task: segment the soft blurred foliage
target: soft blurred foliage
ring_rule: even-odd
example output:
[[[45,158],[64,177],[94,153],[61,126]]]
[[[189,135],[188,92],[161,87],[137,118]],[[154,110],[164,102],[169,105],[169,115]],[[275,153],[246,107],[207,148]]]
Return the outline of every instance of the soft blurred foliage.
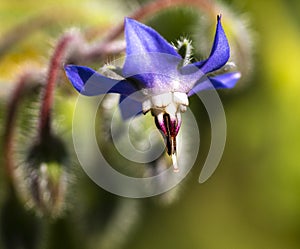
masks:
[[[175,193],[179,197],[169,205],[165,205],[172,194],[140,200],[121,198],[104,191],[87,177],[74,157],[68,161],[68,172],[72,177],[68,196],[65,200],[66,209],[59,218],[43,218],[24,207],[7,182],[2,166],[0,170],[1,248],[144,248],[202,248],[219,249],[228,248],[251,249],[295,249],[300,247],[300,110],[299,106],[300,92],[300,16],[300,2],[296,0],[251,1],[227,0],[221,4],[248,21],[254,44],[252,70],[233,90],[220,92],[226,113],[228,130],[227,143],[221,163],[212,177],[202,185],[197,182],[210,142],[209,122],[204,109],[199,100],[191,99],[191,108],[198,118],[201,135],[201,153],[197,162],[183,184],[181,191]],[[95,32],[99,35],[110,26],[122,22],[123,18],[137,8],[141,2],[131,1],[88,0],[84,1],[62,0],[58,2],[49,0],[39,2],[34,0],[19,1],[15,0],[1,0],[0,5],[0,45],[12,36],[17,38],[14,45],[11,41],[0,54],[0,130],[2,135],[7,102],[17,77],[24,68],[35,66],[39,71],[45,68],[55,40],[67,28],[74,26],[91,33],[91,39]],[[186,36],[201,39],[196,31],[201,28],[201,18],[196,10],[175,8],[153,16],[146,21],[170,41]],[[73,151],[71,138],[72,116],[76,95],[69,85],[62,85],[56,93],[55,116],[55,128],[67,144],[70,155]],[[223,17],[225,30],[232,30],[238,23],[228,24],[225,13]],[[13,28],[33,18],[34,22],[12,33]],[[193,39],[197,57],[201,57],[201,47],[197,40]],[[238,62],[248,64],[247,58]],[[0,165],[4,165],[1,154]]]

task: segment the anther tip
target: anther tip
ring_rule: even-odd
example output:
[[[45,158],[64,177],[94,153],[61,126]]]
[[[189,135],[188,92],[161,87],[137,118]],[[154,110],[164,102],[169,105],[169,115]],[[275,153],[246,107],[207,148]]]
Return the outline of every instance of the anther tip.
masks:
[[[179,169],[177,161],[177,157],[175,153],[173,154],[172,155],[173,170],[176,174],[177,173],[179,172]]]

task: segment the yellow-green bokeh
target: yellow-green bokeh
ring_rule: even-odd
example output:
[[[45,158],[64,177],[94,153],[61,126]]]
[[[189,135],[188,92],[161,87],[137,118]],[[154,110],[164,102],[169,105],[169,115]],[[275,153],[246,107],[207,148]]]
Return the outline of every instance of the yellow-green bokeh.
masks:
[[[197,182],[204,156],[201,157],[184,183],[178,199],[174,204],[167,206],[153,204],[150,200],[139,200],[146,206],[140,215],[140,222],[130,235],[124,248],[151,248],[243,249],[300,249],[300,88],[300,18],[296,11],[300,12],[300,5],[297,0],[252,1],[248,0],[244,1],[232,0],[228,5],[238,13],[246,13],[250,21],[250,27],[254,35],[253,72],[250,79],[240,82],[245,85],[229,91],[221,91],[220,95],[223,100],[227,121],[228,133],[226,146],[222,160],[217,170],[211,178],[203,184]],[[49,0],[39,3],[27,0],[22,2],[18,1],[0,1],[1,37],[13,27],[32,15],[55,9],[64,13],[60,19],[56,17],[54,24],[38,30],[29,36],[0,59],[0,82],[11,85],[16,74],[21,71],[23,66],[33,62],[43,69],[46,65],[48,56],[54,41],[65,28],[77,26],[83,29],[99,27],[104,29],[110,25],[122,21],[124,16],[130,13],[130,7],[137,3],[132,0],[132,5],[117,1],[82,1],[68,0],[60,1],[61,5]],[[60,95],[57,99],[56,111],[61,119],[66,111],[65,121],[67,129],[71,128],[73,105],[76,97],[72,97],[64,103]],[[202,131],[209,131],[207,119],[203,118],[204,122]],[[209,138],[209,134],[201,134],[204,146]],[[75,238],[78,228],[71,232],[70,238]],[[91,196],[95,199],[95,192],[85,195],[87,199]],[[198,107],[192,104],[193,113],[197,113]],[[202,119],[201,115],[206,115],[202,110],[197,118]],[[88,186],[85,191],[92,192]]]

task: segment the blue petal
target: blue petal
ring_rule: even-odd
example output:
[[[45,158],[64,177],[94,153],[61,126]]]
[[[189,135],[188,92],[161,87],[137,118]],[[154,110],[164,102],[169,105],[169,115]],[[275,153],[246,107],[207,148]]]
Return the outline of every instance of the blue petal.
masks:
[[[222,16],[218,15],[217,20],[217,24],[215,36],[213,45],[209,58],[203,61],[197,62],[193,64],[202,70],[204,74],[214,71],[220,68],[225,65],[228,60],[230,56],[230,48],[224,31],[221,22],[221,17]]]
[[[124,77],[133,79],[143,88],[154,88],[159,91],[159,90],[168,89],[172,88],[173,82],[178,81],[180,77],[180,73],[178,69],[178,66],[182,60],[182,59],[175,56],[163,53],[157,53],[152,52],[148,53],[127,56],[122,72]]]
[[[178,65],[182,59],[173,46],[172,46],[161,36],[153,29],[130,18],[126,18],[125,21],[126,54],[126,59],[123,68],[123,76],[127,78],[132,78],[140,84],[142,88],[158,88],[162,87],[170,81],[168,80],[162,80],[163,75],[174,77],[173,76]]]
[[[172,55],[159,53],[149,53],[142,55],[135,55],[126,58],[128,62],[130,59],[130,63],[125,64],[123,68],[123,76],[129,80],[133,79],[132,80],[138,84],[141,89],[146,88],[151,89],[151,94],[157,94],[165,92],[189,92],[192,88],[198,81],[198,80],[204,76],[203,72],[196,67],[192,64],[186,65],[185,67],[181,67],[182,63],[182,59],[179,58]]]
[[[203,73],[198,68],[191,64],[186,66],[182,69],[181,64],[182,60],[174,56],[166,54],[158,53],[149,53],[143,56],[130,56],[131,63],[126,64],[123,68],[123,75],[129,80],[133,79],[140,87],[141,89],[144,88],[151,89],[151,94],[157,94],[165,92],[187,92],[197,83],[199,79],[203,77]]]
[[[227,73],[219,75],[212,77],[208,77],[213,85],[215,89],[228,88],[233,88],[237,82],[241,77],[241,73],[239,72],[229,72],[231,73]]]
[[[213,77],[208,77],[205,81],[198,84],[188,93],[188,96],[190,96],[200,91],[213,89],[232,88],[233,88],[241,76],[240,72],[229,72],[231,73],[227,73]]]
[[[121,95],[120,98],[119,105],[121,113],[123,120],[125,120],[135,116],[138,115],[142,114],[142,103],[124,95]]]
[[[87,67],[71,65],[65,66],[65,71],[67,76],[73,85],[76,90],[82,94],[88,96],[95,96],[100,94],[111,93],[117,93],[125,95],[129,95],[135,92],[137,89],[126,80],[117,80],[106,77]]]
[[[134,20],[129,18],[125,18],[125,27],[126,49],[126,54],[129,56],[135,54],[142,54],[154,52],[157,53],[164,53],[172,55],[181,58],[181,56],[176,52],[175,48],[168,43],[161,35],[151,28]]]

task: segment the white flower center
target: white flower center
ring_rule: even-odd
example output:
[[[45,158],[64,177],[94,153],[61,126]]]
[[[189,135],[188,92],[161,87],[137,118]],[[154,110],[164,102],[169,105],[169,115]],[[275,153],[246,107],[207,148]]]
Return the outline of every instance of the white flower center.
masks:
[[[175,116],[177,112],[185,112],[189,104],[188,97],[186,93],[178,92],[170,92],[151,96],[146,100],[145,100],[142,105],[144,114],[150,110],[152,111],[154,115],[156,115],[161,112],[164,112],[170,114],[171,116]]]

